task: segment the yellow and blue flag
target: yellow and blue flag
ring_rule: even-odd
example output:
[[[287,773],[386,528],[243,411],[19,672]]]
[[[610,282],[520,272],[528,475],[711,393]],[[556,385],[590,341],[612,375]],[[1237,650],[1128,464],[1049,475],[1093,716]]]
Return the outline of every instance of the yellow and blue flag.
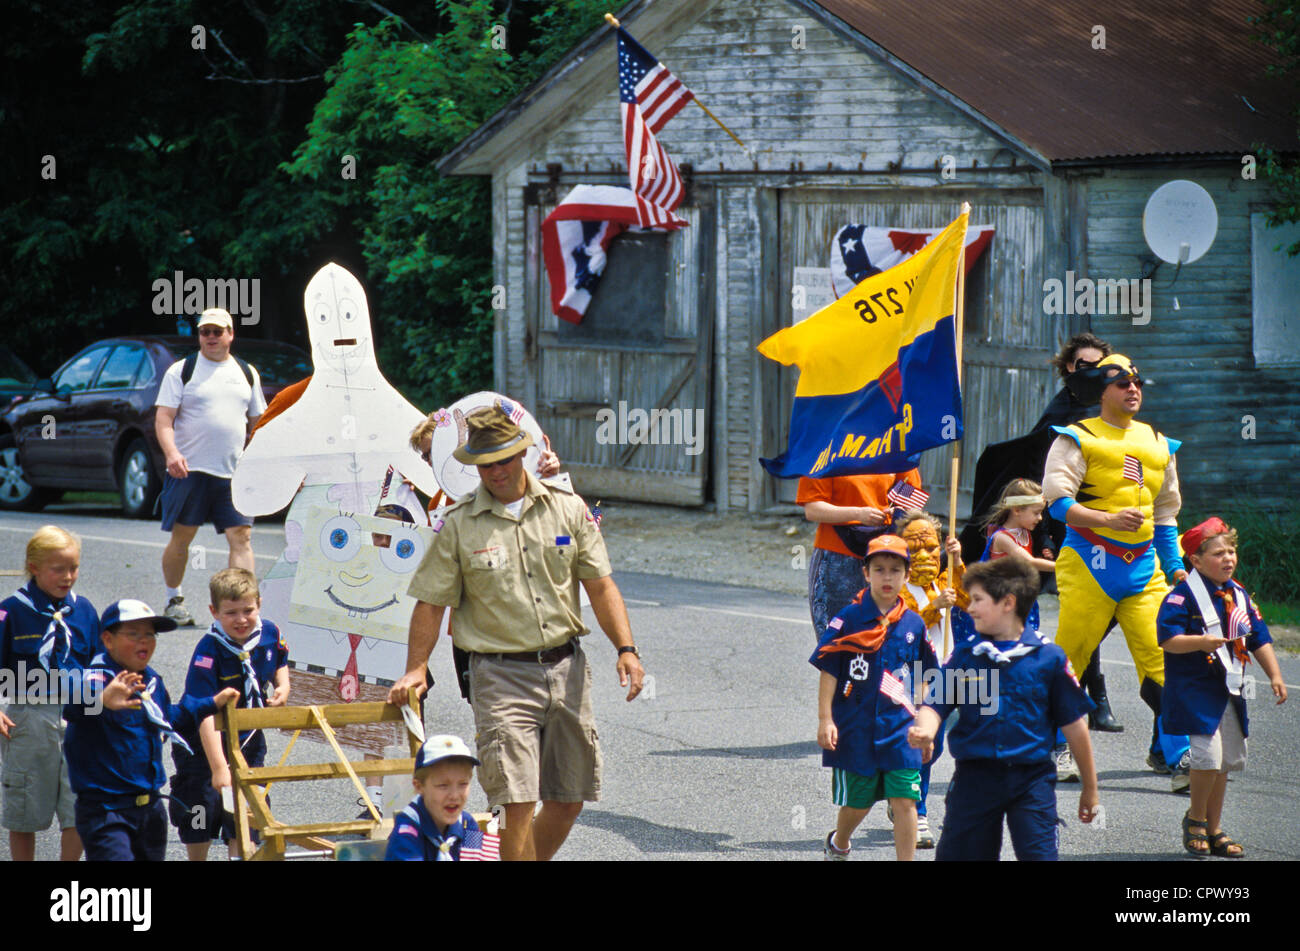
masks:
[[[963,214],[919,252],[887,271],[868,277],[848,293],[800,323],[775,333],[757,346],[760,353],[784,365],[798,365],[800,372],[791,419],[789,448],[777,458],[759,460],[773,477],[823,477],[876,472],[902,472],[916,466],[923,451],[962,438],[962,411],[955,338],[955,288],[969,214]]]

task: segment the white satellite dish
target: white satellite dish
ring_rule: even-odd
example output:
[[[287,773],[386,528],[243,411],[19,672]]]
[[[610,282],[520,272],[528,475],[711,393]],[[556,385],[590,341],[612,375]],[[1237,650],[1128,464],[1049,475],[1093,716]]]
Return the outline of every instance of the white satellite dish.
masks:
[[[1217,233],[1218,215],[1213,199],[1202,186],[1187,180],[1175,180],[1162,185],[1152,193],[1145,207],[1143,217],[1143,232],[1147,244],[1158,257],[1169,263],[1184,264],[1197,260],[1209,250]]]

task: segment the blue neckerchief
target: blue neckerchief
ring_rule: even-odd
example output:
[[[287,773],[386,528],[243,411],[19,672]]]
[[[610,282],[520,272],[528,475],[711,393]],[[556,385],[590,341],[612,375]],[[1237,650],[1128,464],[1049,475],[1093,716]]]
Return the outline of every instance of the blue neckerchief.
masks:
[[[23,587],[14,592],[13,596],[39,616],[51,618],[50,623],[42,638],[37,655],[39,662],[47,673],[51,670],[52,657],[60,669],[70,667],[72,634],[63,617],[72,611],[77,597],[71,589],[65,599],[56,606],[54,601],[42,591],[40,592],[50,606],[43,610],[37,607],[33,596]],[[40,590],[33,580],[29,586],[37,591]],[[55,657],[56,650],[60,653]]]
[[[437,832],[437,825],[424,807],[422,800],[418,799],[407,807],[408,815],[413,814],[417,821],[417,825],[422,835],[438,850],[435,861],[454,861],[451,850],[461,838],[454,835],[442,835]],[[461,824],[460,819],[448,826],[448,833],[455,827]]]
[[[149,681],[144,691],[136,695],[141,703],[141,708],[147,719],[162,731],[164,740],[171,740],[179,745],[192,755],[193,751],[186,741],[178,734],[167,719],[165,714],[153,696],[154,692],[161,680],[156,676]],[[91,666],[104,669],[108,673],[114,673],[113,668],[117,667],[119,672],[123,669],[105,652],[101,652],[92,659]],[[106,680],[103,685],[98,688],[101,692],[108,685]]]
[[[213,621],[210,631],[217,643],[240,660],[244,676],[244,687],[243,691],[247,707],[258,708],[267,706],[261,686],[258,682],[252,661],[252,652],[259,645],[262,634],[261,622],[243,644],[237,644],[224,630],[219,622]]]

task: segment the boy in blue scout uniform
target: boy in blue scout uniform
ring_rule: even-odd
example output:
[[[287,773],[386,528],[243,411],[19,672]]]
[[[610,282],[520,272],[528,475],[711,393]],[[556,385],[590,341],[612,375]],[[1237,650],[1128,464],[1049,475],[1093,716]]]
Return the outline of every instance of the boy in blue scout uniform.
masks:
[[[161,860],[165,857],[167,820],[160,792],[166,779],[162,758],[163,739],[184,743],[175,730],[210,715],[239,694],[231,687],[207,698],[185,698],[182,705],[173,705],[158,673],[148,666],[156,646],[156,632],[175,630],[176,621],[157,615],[142,600],[124,599],[111,604],[101,619],[103,649],[85,671],[86,694],[82,703],[65,705],[64,714],[68,724],[64,748],[76,801],[76,825],[89,861]]]
[[[63,755],[62,689],[77,690],[81,669],[90,662],[96,650],[99,616],[90,601],[72,591],[79,573],[80,544],[76,537],[54,525],[39,528],[27,542],[25,563],[30,580],[0,604],[0,672],[15,685],[6,710],[0,712],[0,782],[3,786],[3,824],[8,830],[11,858],[28,862],[35,857],[36,832],[46,829],[57,815],[62,832],[61,859],[74,862],[81,856],[81,844],[75,829],[74,800]]]
[[[227,568],[215,574],[210,581],[210,611],[214,619],[208,633],[197,642],[186,676],[184,698],[206,698],[227,687],[238,690],[238,708],[284,706],[289,694],[288,650],[275,623],[260,617],[260,599],[256,576],[245,568]],[[233,818],[224,809],[220,790],[232,786],[222,735],[211,720],[205,719],[180,732],[191,752],[178,745],[171,750],[177,773],[171,779],[170,818],[192,861],[205,861],[212,840],[220,836],[233,856],[236,851]],[[266,745],[262,730],[240,733],[241,748],[248,765],[255,767],[265,764]]]
[[[1157,636],[1165,655],[1165,689],[1161,723],[1166,732],[1190,734],[1190,806],[1183,819],[1183,848],[1195,856],[1243,857],[1244,849],[1220,829],[1228,772],[1244,769],[1248,732],[1243,673],[1248,651],[1255,655],[1280,705],[1287,699],[1287,690],[1278,665],[1269,631],[1254,601],[1232,577],[1237,563],[1236,532],[1218,518],[1211,518],[1185,533],[1181,544],[1194,569],[1166,595],[1157,619]]]
[[[1026,625],[1029,607],[1039,592],[1038,572],[1025,560],[1007,558],[973,565],[966,572],[962,582],[971,599],[968,610],[982,638],[958,644],[918,714],[907,740],[929,760],[938,726],[956,708],[960,718],[947,736],[956,767],[945,801],[946,815],[936,860],[996,861],[999,857],[1005,815],[1017,860],[1057,860],[1056,766],[1052,753],[1056,728],[1062,728],[1084,784],[1077,813],[1082,822],[1092,821],[1100,799],[1085,715],[1095,707],[1075,680],[1064,652]]]
[[[396,815],[385,855],[385,861],[460,861],[462,845],[468,832],[477,832],[479,828],[473,816],[463,808],[467,800],[474,767],[482,765],[460,738],[448,734],[431,737],[422,747],[415,760],[413,786],[418,795]]]
[[[888,798],[893,811],[896,855],[900,861],[914,858],[922,757],[907,744],[907,730],[913,719],[910,703],[914,665],[919,661],[924,672],[939,666],[920,615],[906,607],[901,597],[911,556],[906,543],[895,535],[881,535],[870,542],[864,567],[867,587],[831,621],[809,661],[820,670],[818,743],[823,747],[823,765],[832,768],[833,802],[840,807],[835,830],[827,835],[823,849],[826,860],[843,861],[849,857],[851,836],[875,802]]]

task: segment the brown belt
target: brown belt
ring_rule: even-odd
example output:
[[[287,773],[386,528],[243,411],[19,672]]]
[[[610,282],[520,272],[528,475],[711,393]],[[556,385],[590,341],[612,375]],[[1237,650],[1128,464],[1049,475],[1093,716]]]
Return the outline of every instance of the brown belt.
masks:
[[[503,661],[514,661],[547,664],[554,663],[572,655],[576,649],[576,639],[572,639],[564,644],[557,647],[542,650],[507,653],[486,653],[479,655],[487,658]]]

